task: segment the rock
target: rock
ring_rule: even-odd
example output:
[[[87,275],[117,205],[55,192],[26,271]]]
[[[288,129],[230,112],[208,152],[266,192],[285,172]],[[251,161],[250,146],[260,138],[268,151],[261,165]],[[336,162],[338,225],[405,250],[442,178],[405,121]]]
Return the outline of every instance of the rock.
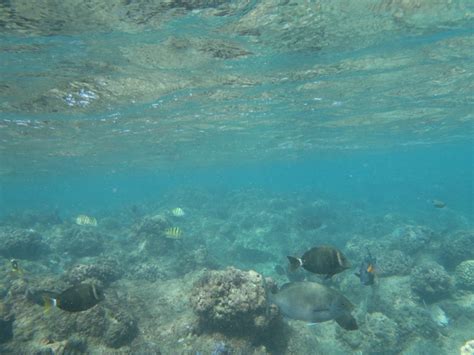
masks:
[[[474,290],[474,260],[467,260],[462,262],[456,267],[455,271],[455,275],[456,285],[460,288],[468,290]]]
[[[434,232],[428,228],[423,226],[405,225],[395,229],[391,234],[390,237],[392,240],[392,244],[391,242],[393,248],[403,250],[406,254],[411,255],[415,254],[421,250],[425,249],[434,239]]]
[[[105,238],[101,233],[90,227],[73,226],[67,230],[66,230],[58,246],[59,251],[64,251],[76,257],[95,256],[101,253],[104,249],[104,240]]]
[[[461,347],[460,347],[459,351],[460,355],[473,355],[474,353],[474,340],[469,340]]]
[[[474,229],[469,231],[459,231],[445,238],[441,248],[441,256],[443,263],[447,268],[451,270],[455,268],[458,264],[466,260],[474,260]]]
[[[442,266],[433,262],[432,263],[428,263],[415,267],[411,275],[410,283],[412,291],[413,291],[426,302],[434,302],[440,300],[449,296],[453,289],[453,280]]]
[[[351,351],[355,352],[375,354],[398,354],[401,348],[401,344],[399,330],[396,322],[384,314],[379,312],[375,312],[366,314],[364,322],[360,322],[361,327],[359,332],[347,332],[338,327],[336,329],[336,333],[341,342],[351,349]]]
[[[265,285],[261,275],[253,271],[242,271],[231,267],[223,271],[209,271],[195,284],[191,297],[191,302],[194,312],[198,315],[201,328],[206,329],[216,330],[235,335],[246,335],[255,336],[268,330],[274,325],[279,312],[268,312]]]
[[[412,270],[414,262],[413,259],[400,250],[394,250],[392,251],[386,251],[377,256],[377,266],[376,264],[377,275],[382,276],[390,276],[397,275],[401,276],[410,274]]]
[[[7,227],[0,227],[0,255],[1,255],[7,258],[34,259],[39,257],[49,252],[49,249],[47,245],[43,240],[41,234],[31,229],[26,229]]]
[[[104,336],[104,340],[107,345],[113,348],[118,348],[125,345],[129,344],[138,334],[138,328],[135,319],[128,314],[124,312],[119,311],[110,316],[108,328]]]
[[[78,264],[73,267],[68,271],[64,277],[66,281],[72,284],[76,284],[81,283],[87,280],[93,279],[98,281],[105,286],[109,284],[114,281],[118,280],[122,276],[122,271],[118,264],[112,260],[103,260],[93,264]]]

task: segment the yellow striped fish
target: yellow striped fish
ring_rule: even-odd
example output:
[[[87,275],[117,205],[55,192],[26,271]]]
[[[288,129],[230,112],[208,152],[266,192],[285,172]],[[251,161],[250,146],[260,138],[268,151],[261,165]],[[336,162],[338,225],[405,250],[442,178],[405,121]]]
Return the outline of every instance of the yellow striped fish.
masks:
[[[85,215],[80,215],[76,217],[75,222],[77,225],[86,226],[92,226],[96,227],[98,224],[96,218]]]
[[[167,228],[164,233],[167,238],[172,239],[180,239],[182,235],[182,232],[180,228],[178,227],[170,227],[172,228]]]
[[[185,215],[185,212],[179,207],[172,209],[171,211],[173,215],[173,216],[177,217],[181,217]]]

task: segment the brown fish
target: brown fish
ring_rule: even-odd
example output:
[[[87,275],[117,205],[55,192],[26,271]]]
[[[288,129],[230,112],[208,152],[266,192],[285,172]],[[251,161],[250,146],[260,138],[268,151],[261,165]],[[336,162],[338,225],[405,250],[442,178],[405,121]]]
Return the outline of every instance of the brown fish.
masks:
[[[322,274],[329,278],[338,273],[350,268],[350,263],[342,252],[335,248],[330,246],[318,246],[320,247],[315,247],[305,252],[301,258],[291,256],[287,256],[290,263],[290,270],[294,271],[301,266],[306,270],[316,274]]]
[[[47,308],[53,306],[69,312],[80,312],[91,308],[104,299],[104,296],[101,289],[93,284],[83,283],[72,287],[55,296],[50,293],[45,293],[43,296],[44,303]]]

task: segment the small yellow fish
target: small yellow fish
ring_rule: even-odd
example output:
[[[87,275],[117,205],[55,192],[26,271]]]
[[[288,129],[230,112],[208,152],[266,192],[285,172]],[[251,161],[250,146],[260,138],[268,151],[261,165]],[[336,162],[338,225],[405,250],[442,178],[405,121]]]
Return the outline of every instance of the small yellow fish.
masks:
[[[177,217],[181,217],[185,215],[185,212],[179,207],[172,209],[171,212],[173,215],[173,216]]]
[[[170,227],[172,228],[167,228],[164,233],[167,238],[172,239],[180,239],[182,235],[182,232],[180,228],[178,227]]]
[[[96,218],[85,215],[80,215],[76,217],[75,222],[77,225],[86,226],[92,226],[96,227],[98,224]]]

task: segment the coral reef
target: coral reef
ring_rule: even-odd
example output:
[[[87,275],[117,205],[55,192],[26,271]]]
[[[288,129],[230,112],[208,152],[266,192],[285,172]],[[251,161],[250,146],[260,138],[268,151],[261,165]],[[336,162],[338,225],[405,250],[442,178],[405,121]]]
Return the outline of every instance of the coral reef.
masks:
[[[154,282],[158,280],[162,280],[167,278],[167,276],[164,272],[162,267],[155,263],[150,263],[139,263],[131,266],[127,272],[127,274],[131,275],[133,278],[141,280],[146,280],[150,282]]]
[[[143,250],[148,254],[158,256],[165,255],[175,248],[176,240],[171,239],[166,237],[165,232],[166,229],[172,226],[166,216],[159,214],[151,216],[146,216],[136,223],[132,228],[132,238],[140,241]]]
[[[434,302],[442,299],[450,295],[450,294],[453,289],[453,281],[451,277],[441,265],[432,262],[430,263],[425,263],[415,267],[411,275],[410,284],[411,284],[411,288],[423,301],[430,302]]]
[[[163,237],[165,229],[171,226],[171,225],[166,216],[159,214],[151,216],[146,216],[134,225],[132,229],[134,234],[138,238],[146,238],[150,236],[155,237]]]
[[[386,253],[387,246],[385,245],[384,241],[380,240],[371,240],[363,237],[359,235],[357,235],[348,240],[344,248],[346,256],[351,260],[357,263],[363,261],[369,250],[373,255],[378,257]]]
[[[126,312],[122,310],[118,310],[110,315],[109,316],[109,323],[106,331],[104,335],[104,342],[110,347],[115,348],[119,348],[125,345],[130,343],[138,334],[138,328],[136,320],[132,316]]]
[[[138,333],[138,327],[135,319],[127,310],[125,300],[118,297],[115,292],[108,292],[105,300],[90,309],[80,312],[72,313],[57,309],[53,309],[48,312],[43,312],[38,297],[42,295],[42,290],[55,290],[64,289],[65,285],[59,289],[58,285],[64,285],[60,280],[44,279],[43,287],[39,287],[41,280],[37,279],[35,284],[28,287],[27,297],[22,296],[26,293],[21,291],[10,292],[8,302],[14,305],[12,312],[16,321],[13,330],[14,338],[18,341],[27,342],[40,335],[47,340],[44,344],[40,344],[38,349],[46,350],[49,348],[54,349],[58,348],[85,349],[90,342],[101,343],[112,348],[118,348],[131,343]]]
[[[413,266],[414,262],[412,258],[408,256],[403,252],[399,250],[395,250],[391,251],[385,251],[378,255],[377,256],[377,274],[380,276],[407,275],[411,273]]]
[[[376,312],[375,313],[367,314],[364,326],[362,328],[362,332],[366,334],[367,349],[374,352],[380,352],[389,353],[398,351],[400,347],[399,334],[397,323],[382,313]]]
[[[259,191],[231,193],[216,200],[212,195],[185,191],[177,201],[175,195],[143,207],[138,213],[94,210],[101,222],[97,228],[41,221],[36,231],[11,227],[9,220],[0,229],[0,263],[3,267],[0,277],[0,353],[64,354],[68,353],[239,354],[267,355],[272,354],[349,353],[386,354],[409,353],[449,353],[459,348],[472,332],[474,256],[470,258],[471,232],[456,232],[450,242],[438,237],[445,230],[428,223],[428,218],[408,218],[397,215],[376,216],[365,212],[362,204],[343,202],[325,202],[316,197],[282,196],[268,198]],[[322,243],[334,244],[342,248],[356,270],[369,251],[377,259],[375,285],[364,286],[351,270],[327,282],[354,302],[359,331],[346,332],[332,322],[309,327],[300,321],[282,320],[277,308],[267,304],[267,293],[275,286],[274,281],[263,276],[274,276],[280,285],[292,278],[318,278],[302,272],[288,274],[286,256]],[[60,292],[75,284],[93,281],[104,290],[105,299],[84,312],[71,313],[55,308],[44,312],[44,291]],[[175,240],[166,237],[165,229],[176,226],[183,229],[183,239]],[[178,205],[187,210],[184,218],[172,217],[170,210]],[[17,258],[25,273],[13,272],[8,258]],[[52,246],[45,258],[35,249]],[[258,271],[245,271],[233,268],[222,269],[230,265]],[[25,252],[25,258],[18,256],[30,244],[36,245]],[[442,267],[453,269],[452,278]],[[15,242],[23,247],[9,247]]]
[[[0,227],[0,255],[9,258],[34,259],[43,255],[50,250],[47,245],[43,240],[42,235],[34,230],[30,229],[25,229],[10,227]]]
[[[436,339],[439,334],[439,326],[433,318],[431,312],[423,308],[413,305],[408,304],[397,307],[396,311],[392,310],[391,315],[393,320],[397,323],[400,336],[400,338],[406,341],[411,338],[418,337],[429,339]]]
[[[467,260],[462,262],[456,267],[455,272],[455,276],[456,284],[459,288],[470,290],[474,290],[474,260]]]
[[[468,260],[474,260],[474,230],[470,230],[468,231],[459,231],[445,238],[441,248],[441,257],[445,266],[450,270],[455,268],[459,264],[463,261]]]
[[[223,271],[209,271],[195,284],[191,299],[192,306],[199,319],[201,328],[209,328],[236,335],[258,336],[270,329],[278,318],[278,311],[269,312],[267,304],[265,284],[262,276],[254,271],[242,271],[231,267]]]
[[[25,210],[25,211],[12,214],[8,215],[1,220],[5,220],[9,225],[18,227],[23,228],[42,228],[46,226],[50,226],[60,224],[62,223],[58,210],[47,211],[31,210]]]
[[[360,351],[370,353],[397,354],[401,347],[400,336],[397,323],[382,313],[378,312],[366,314],[365,319],[360,328],[360,332],[345,332],[337,328],[336,333],[341,342],[347,346],[353,351]]]
[[[102,285],[107,285],[114,281],[118,280],[122,276],[122,271],[118,263],[113,260],[109,259],[105,259],[97,262],[93,264],[78,264],[72,267],[62,278],[69,283],[74,284],[82,283],[87,280],[95,280],[99,281]]]
[[[468,341],[462,346],[460,347],[459,352],[460,355],[470,355],[474,354],[474,339]]]
[[[71,226],[71,227],[65,230],[60,242],[57,247],[61,251],[66,252],[71,255],[76,257],[93,256],[99,255],[100,253],[104,251],[104,241],[105,237],[98,231],[90,227]]]
[[[391,245],[396,249],[403,250],[406,254],[411,255],[415,254],[424,248],[426,248],[429,244],[434,238],[434,232],[430,229],[426,227],[422,226],[406,225],[398,227],[391,233],[389,238],[392,239]]]

